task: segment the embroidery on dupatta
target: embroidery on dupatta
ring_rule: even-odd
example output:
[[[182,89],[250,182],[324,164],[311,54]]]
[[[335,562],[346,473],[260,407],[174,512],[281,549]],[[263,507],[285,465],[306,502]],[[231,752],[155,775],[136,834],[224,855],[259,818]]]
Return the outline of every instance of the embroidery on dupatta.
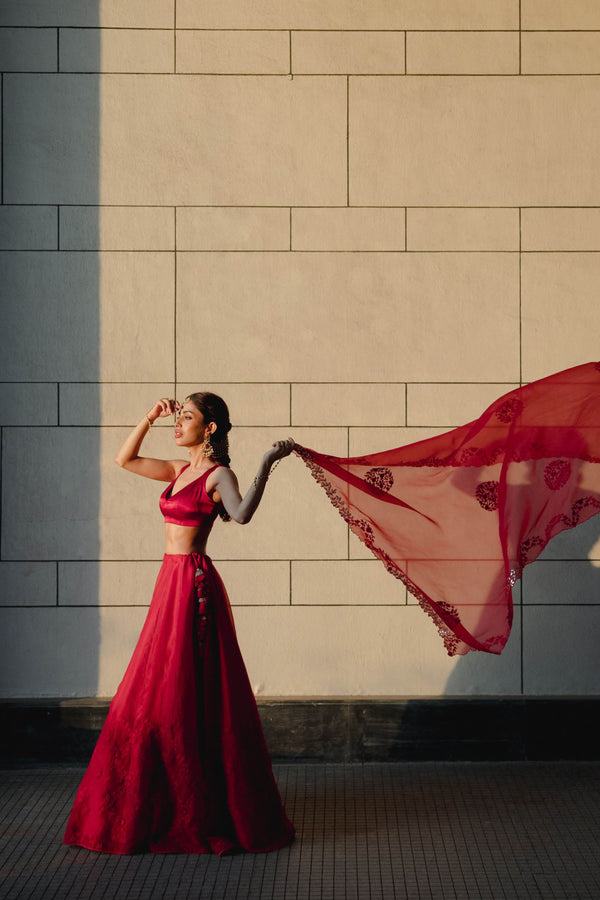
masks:
[[[572,469],[570,462],[561,458],[560,460],[555,460],[547,464],[544,470],[544,481],[549,489],[555,491],[559,490],[566,485],[571,475]]]
[[[450,655],[475,649],[499,652],[507,641],[512,621],[511,591],[526,565],[534,561],[552,538],[600,513],[600,430],[600,362],[592,362],[529,383],[498,399],[475,421],[433,438],[393,450],[345,459],[316,453],[298,446],[296,450],[349,527],[396,578],[402,581],[435,623]],[[454,548],[456,562],[495,561],[498,565],[492,593],[488,595],[485,576],[479,579],[481,593],[465,600],[452,575],[447,594],[453,603],[430,598],[398,567],[408,544],[395,532],[393,503],[407,506],[398,495],[384,496],[400,478],[401,468],[466,469],[464,477],[440,477],[440,504],[446,515],[429,519],[428,546],[434,549],[438,526]],[[438,473],[422,479],[428,490],[424,509],[433,508]],[[467,605],[482,607],[482,613],[471,632],[460,622],[464,611],[466,623],[475,620]],[[476,506],[497,516],[497,535],[492,516],[483,521]],[[495,466],[502,469],[499,480],[488,480],[493,473],[480,471]],[[427,573],[428,560],[435,565],[426,546],[421,568]],[[344,481],[365,491],[348,496]],[[474,502],[466,505],[459,493],[466,490]],[[406,479],[417,492],[421,479]],[[507,606],[504,618],[497,609],[503,602]],[[375,541],[382,541],[387,551],[382,550]],[[503,618],[509,627],[502,634]]]
[[[490,511],[494,511],[498,509],[499,497],[499,485],[498,481],[487,481],[478,484],[475,491],[475,495],[478,503],[485,510]]]
[[[457,608],[446,602],[436,604],[442,614],[438,613],[432,606],[429,598],[386,553],[375,545],[375,536],[371,525],[364,520],[356,518],[352,515],[346,503],[327,478],[322,467],[316,463],[312,455],[305,447],[296,446],[296,453],[301,456],[314,478],[324,490],[330,501],[355,534],[361,539],[367,548],[383,562],[387,571],[403,583],[410,592],[417,600],[420,607],[432,620],[443,641],[449,656],[455,656],[461,642],[455,633],[442,616],[446,617],[454,624],[460,625],[460,618]]]

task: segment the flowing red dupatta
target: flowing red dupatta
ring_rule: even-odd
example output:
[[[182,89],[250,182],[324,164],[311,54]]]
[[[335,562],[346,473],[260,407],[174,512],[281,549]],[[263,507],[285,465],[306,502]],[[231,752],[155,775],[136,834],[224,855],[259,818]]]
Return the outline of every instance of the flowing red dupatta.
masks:
[[[395,577],[403,582],[434,621],[450,656],[476,650],[500,654],[509,636],[512,622],[512,588],[527,564],[534,561],[552,537],[600,513],[600,363],[589,363],[561,372],[514,390],[494,402],[476,421],[439,436],[396,449],[354,458],[339,458],[296,445],[296,449],[349,526]]]

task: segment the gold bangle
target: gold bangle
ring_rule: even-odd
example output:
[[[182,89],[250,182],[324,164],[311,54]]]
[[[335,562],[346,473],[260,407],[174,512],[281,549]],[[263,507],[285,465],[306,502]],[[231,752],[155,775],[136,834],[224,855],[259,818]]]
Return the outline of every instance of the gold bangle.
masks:
[[[257,473],[253,481],[254,485],[257,489],[260,487],[260,482],[264,482],[266,484],[270,476],[270,475],[281,461],[281,458],[276,460],[267,473],[263,474]]]
[[[269,477],[270,472],[264,474],[257,474],[253,480],[253,484],[257,490],[260,486],[260,482],[266,483]]]
[[[148,423],[149,427],[152,427],[153,423],[149,418],[149,417],[146,413],[145,417]]]

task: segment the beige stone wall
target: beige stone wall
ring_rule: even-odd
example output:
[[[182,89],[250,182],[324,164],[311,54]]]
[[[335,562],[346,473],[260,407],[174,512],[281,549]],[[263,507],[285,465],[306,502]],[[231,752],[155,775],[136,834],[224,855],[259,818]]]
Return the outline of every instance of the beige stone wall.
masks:
[[[183,396],[195,387],[215,388],[231,404],[233,465],[245,487],[270,441],[291,434],[301,443],[344,456],[408,443],[472,419],[492,400],[514,386],[598,356],[600,255],[600,3],[553,0],[206,0],[1,0],[0,56],[3,136],[0,230],[4,308],[0,336],[2,517],[0,620],[2,697],[112,695],[143,622],[162,550],[157,485],[126,474],[111,462],[122,438],[158,395]],[[529,569],[517,594],[514,632],[501,658],[478,654],[450,661],[428,617],[353,537],[295,457],[274,472],[263,505],[249,528],[217,523],[210,550],[229,587],[243,651],[258,695],[598,694],[597,647],[600,625],[598,524],[566,535]],[[174,453],[168,428],[154,428],[145,449],[156,456]]]

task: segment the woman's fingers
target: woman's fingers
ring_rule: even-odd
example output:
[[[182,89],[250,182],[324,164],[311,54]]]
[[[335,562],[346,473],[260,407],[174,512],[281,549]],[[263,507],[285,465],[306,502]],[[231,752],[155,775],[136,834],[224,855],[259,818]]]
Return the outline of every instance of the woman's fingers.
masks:
[[[278,455],[282,456],[289,455],[293,449],[294,445],[294,440],[290,437],[289,439],[276,441],[273,445],[273,448],[278,451]]]
[[[158,402],[161,408],[160,416],[164,417],[178,412],[180,408],[180,404],[176,400],[168,398],[161,398]]]
[[[145,416],[150,423],[151,423],[160,417],[165,417],[172,414],[176,415],[181,408],[181,404],[176,400],[168,398],[159,398]]]

